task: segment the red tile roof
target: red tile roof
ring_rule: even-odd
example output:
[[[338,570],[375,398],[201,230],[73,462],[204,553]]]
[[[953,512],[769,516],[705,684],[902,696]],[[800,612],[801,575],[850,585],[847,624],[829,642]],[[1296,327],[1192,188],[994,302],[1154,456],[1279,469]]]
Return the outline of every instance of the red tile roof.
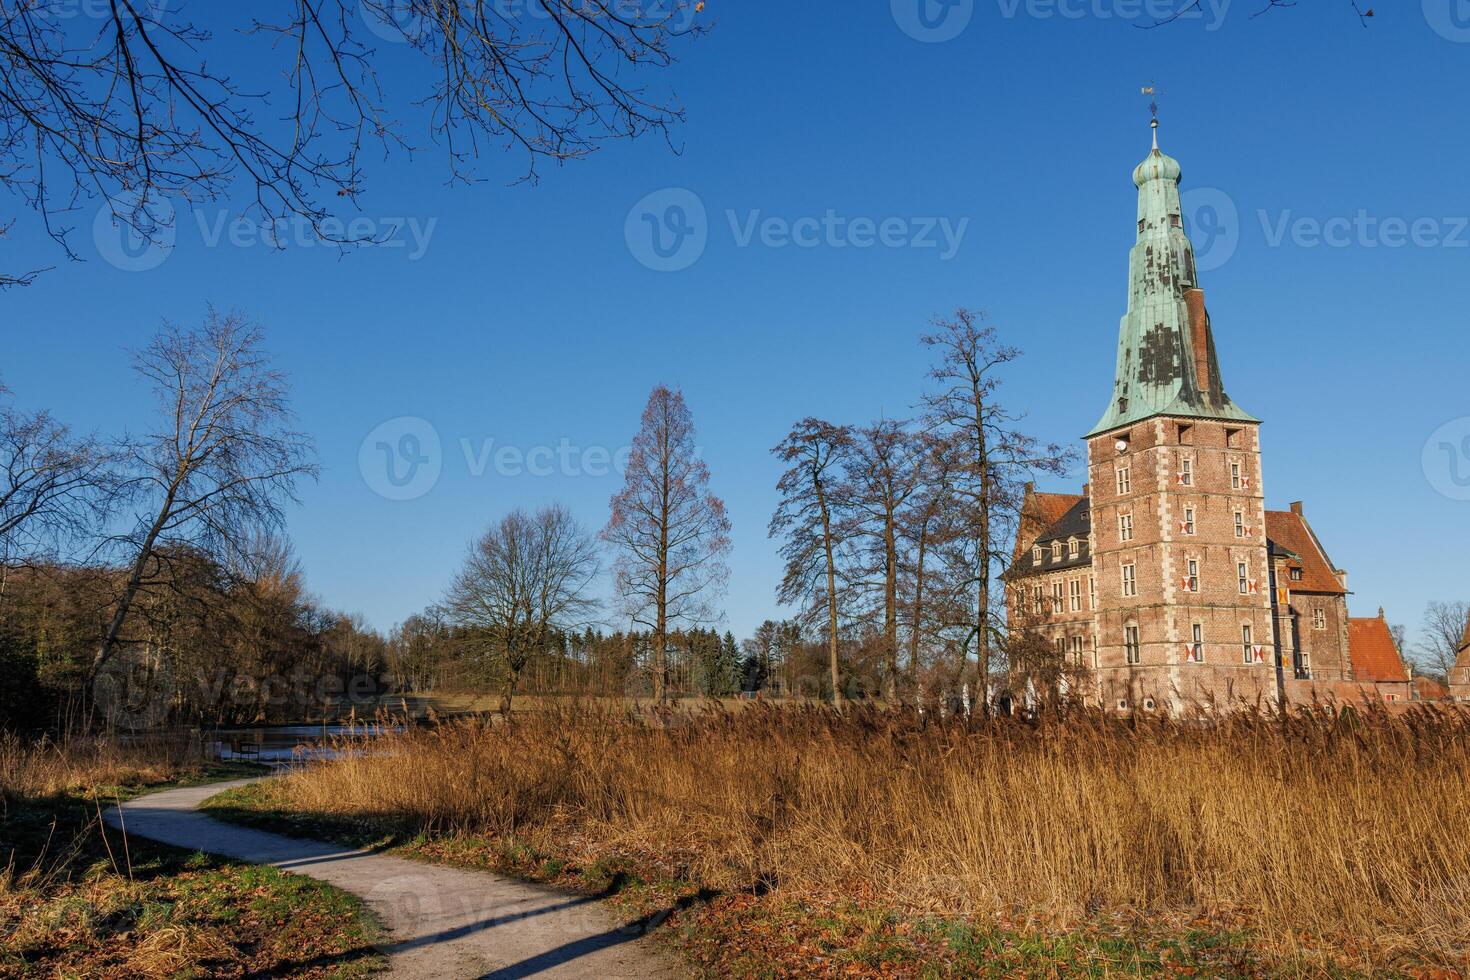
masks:
[[[1292,591],[1346,595],[1347,591],[1320,543],[1303,516],[1291,511],[1268,511],[1266,513],[1266,532],[1269,539],[1299,556],[1300,560],[1287,561],[1288,569],[1301,568],[1303,575],[1301,580],[1289,579],[1286,584]]]
[[[1082,495],[1051,493],[1035,493],[1033,497],[1043,529],[1049,528],[1056,523],[1074,507],[1085,499]]]
[[[1021,524],[1016,539],[1013,559],[1019,563],[1022,556],[1040,536],[1059,521],[1076,505],[1086,499],[1084,495],[1049,493],[1038,493],[1028,487],[1023,505]]]
[[[1349,618],[1349,638],[1354,682],[1407,682],[1409,677],[1388,625],[1382,617]]]

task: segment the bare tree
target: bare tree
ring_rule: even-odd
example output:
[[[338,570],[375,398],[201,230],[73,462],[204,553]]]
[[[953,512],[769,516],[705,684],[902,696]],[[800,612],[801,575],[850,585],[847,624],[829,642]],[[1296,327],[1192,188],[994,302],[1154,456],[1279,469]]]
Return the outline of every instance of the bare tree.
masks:
[[[19,413],[9,405],[0,405],[0,565],[29,560],[52,544],[63,543],[91,529],[99,517],[111,478],[108,453],[95,438],[78,439],[46,412]],[[0,398],[8,397],[9,391],[0,384]]]
[[[851,570],[854,586],[862,597],[877,596],[876,602],[867,603],[882,623],[877,631],[881,639],[885,692],[891,701],[898,697],[898,656],[900,552],[901,524],[905,508],[918,487],[924,442],[901,421],[883,420],[855,431],[846,460],[846,477],[841,490],[848,528],[844,536],[854,543],[856,563]]]
[[[810,417],[801,420],[772,452],[788,467],[776,484],[782,500],[769,525],[769,537],[785,539],[780,551],[786,566],[777,594],[778,601],[798,605],[806,622],[818,622],[825,611],[829,664],[834,703],[840,706],[842,697],[839,655],[839,600],[837,552],[841,542],[833,491],[843,481],[842,464],[851,447],[852,435],[848,428]]]
[[[272,368],[258,327],[236,312],[223,316],[210,309],[201,327],[190,330],[167,324],[135,358],[135,368],[151,385],[158,402],[158,427],[145,437],[125,443],[120,457],[129,479],[123,491],[134,506],[127,526],[108,542],[124,559],[126,570],[111,619],[91,665],[94,678],[119,646],[131,607],[141,590],[169,585],[174,554],[201,553],[227,559],[247,552],[258,533],[282,528],[284,503],[295,500],[296,481],[317,476],[311,439],[292,429],[286,378]]]
[[[207,26],[166,0],[102,0],[76,16],[56,16],[56,5],[21,1],[0,5],[0,184],[26,202],[70,258],[70,217],[83,199],[101,197],[119,221],[150,242],[172,221],[173,203],[219,199],[237,179],[253,198],[252,209],[268,227],[280,218],[304,219],[323,239],[351,240],[324,223],[333,211],[321,198],[356,201],[364,181],[361,154],[371,143],[412,152],[412,141],[394,117],[393,104],[411,104],[427,135],[444,146],[455,179],[472,179],[472,162],[488,143],[522,151],[532,179],[539,160],[565,161],[585,156],[606,140],[669,132],[683,112],[672,96],[647,91],[645,75],[673,64],[675,41],[702,33],[702,0],[633,5],[620,0],[530,0],[513,6],[488,0],[270,0],[245,5],[211,5]],[[385,90],[379,64],[391,64],[394,79],[418,78],[419,91]],[[32,272],[0,278],[0,286],[28,283]]]
[[[521,674],[534,658],[545,653],[554,635],[583,628],[597,603],[585,594],[599,570],[595,543],[590,534],[559,504],[530,513],[517,509],[506,516],[472,543],[463,567],[449,589],[443,606],[452,625],[463,628],[498,668],[502,684],[499,711],[508,716]]]
[[[723,591],[729,576],[725,560],[730,548],[730,525],[723,502],[709,491],[709,469],[700,457],[692,417],[679,390],[660,385],[652,390],[628,458],[624,488],[611,499],[611,517],[601,536],[616,549],[615,587],[630,618],[651,630],[654,697],[661,702],[668,697],[667,640],[672,625],[705,623],[715,617],[711,603]]]
[[[999,613],[1004,592],[994,584],[1009,554],[1008,541],[1017,523],[1025,478],[1036,471],[1065,473],[1075,455],[1056,444],[1042,444],[1015,428],[1021,418],[999,402],[1000,370],[1020,356],[1019,350],[1001,342],[996,330],[979,314],[960,307],[951,319],[935,318],[934,332],[921,338],[940,358],[929,374],[935,388],[923,398],[926,426],[953,455],[950,462],[952,521],[959,530],[952,543],[949,564],[957,573],[956,591],[968,597],[968,623],[953,623],[965,632],[959,650],[963,662],[973,642],[979,673],[979,690],[984,708],[988,711],[991,658],[999,631]]]
[[[908,617],[909,666],[911,683],[918,685],[921,648],[925,637],[934,632],[930,627],[931,611],[925,606],[933,585],[935,554],[952,539],[952,532],[946,521],[952,517],[950,471],[955,456],[943,443],[930,436],[919,436],[923,441],[923,448],[916,460],[916,488],[900,516],[900,528],[904,541],[900,559]]]
[[[1442,678],[1454,667],[1458,651],[1467,635],[1467,622],[1470,618],[1470,603],[1463,601],[1436,601],[1428,602],[1421,628],[1421,636],[1415,651],[1422,666]]]

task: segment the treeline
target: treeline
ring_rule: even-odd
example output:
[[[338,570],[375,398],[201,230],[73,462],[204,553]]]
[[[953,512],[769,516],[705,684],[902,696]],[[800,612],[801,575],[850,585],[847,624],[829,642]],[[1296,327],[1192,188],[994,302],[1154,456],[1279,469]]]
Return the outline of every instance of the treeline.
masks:
[[[287,384],[264,351],[260,329],[240,315],[210,312],[195,329],[166,325],[133,358],[133,370],[152,392],[155,410],[141,433],[77,436],[46,412],[18,412],[0,388],[0,728],[70,731],[107,725],[136,730],[176,722],[219,724],[317,717],[347,696],[375,695],[388,655],[385,641],[356,618],[326,608],[308,593],[283,531],[283,507],[294,499],[297,482],[316,476],[313,443],[294,429]]]
[[[261,541],[251,567],[228,567],[200,553],[171,552],[168,588],[147,588],[133,602],[123,631],[127,641],[100,671],[92,671],[98,643],[107,627],[125,573],[121,569],[48,564],[6,571],[0,598],[0,728],[71,731],[101,723],[129,729],[150,729],[179,723],[211,726],[330,717],[346,699],[377,696],[386,662],[386,642],[358,618],[326,608],[306,593],[299,568],[281,542]]]
[[[1018,665],[1054,674],[1062,667],[1054,651],[1028,650],[1024,634],[1008,636],[1000,577],[1007,566],[1028,479],[1040,472],[1065,473],[1074,454],[1028,436],[999,396],[1003,371],[1019,356],[982,317],[961,308],[921,338],[934,357],[912,417],[853,424],[806,417],[772,450],[786,468],[779,480],[780,503],[768,530],[779,541],[786,567],[775,598],[798,612],[787,622],[768,621],[740,646],[711,630],[727,580],[731,525],[698,448],[692,416],[679,389],[654,387],[632,442],[622,489],[612,497],[607,523],[596,537],[559,504],[509,513],[475,539],[443,600],[389,637],[405,685],[496,686],[505,711],[518,691],[645,694],[659,700],[682,695],[765,692],[841,700],[845,697],[925,698],[970,689],[978,702],[997,692],[992,676]],[[587,594],[600,571],[604,547],[611,556],[617,611],[634,629],[605,636],[588,628],[605,612]]]

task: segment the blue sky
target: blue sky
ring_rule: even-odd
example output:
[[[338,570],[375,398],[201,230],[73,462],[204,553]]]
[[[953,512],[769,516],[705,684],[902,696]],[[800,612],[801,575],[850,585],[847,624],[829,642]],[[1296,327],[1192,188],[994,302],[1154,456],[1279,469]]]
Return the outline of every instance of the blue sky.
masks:
[[[916,338],[930,315],[964,305],[984,310],[1026,354],[1005,387],[1037,436],[1074,441],[1096,421],[1108,397],[1136,203],[1129,173],[1149,147],[1144,83],[1163,88],[1161,146],[1179,159],[1227,387],[1238,404],[1262,419],[1268,505],[1301,499],[1335,561],[1351,571],[1352,609],[1416,626],[1427,599],[1464,598],[1470,466],[1466,328],[1470,301],[1470,119],[1470,6],[1459,0],[1415,0],[1380,11],[1365,30],[1343,0],[1255,14],[1265,0],[1213,4],[1199,19],[1143,31],[1136,0],[983,0],[927,9],[940,40],[921,42],[916,0],[764,6],[709,0],[718,25],[667,75],[689,112],[676,155],[658,140],[620,144],[519,186],[520,157],[488,157],[476,187],[448,186],[441,155],[371,161],[362,213],[383,224],[410,220],[423,242],[346,254],[303,243],[279,251],[210,237],[224,211],[180,212],[177,245],[155,269],[124,272],[101,258],[84,207],[77,242],[85,262],[66,263],[15,199],[4,210],[21,217],[0,250],[5,268],[57,265],[31,287],[0,294],[0,374],[24,407],[46,407],[81,430],[143,426],[149,402],[124,360],[165,319],[197,321],[207,302],[256,316],[294,384],[301,425],[317,437],[324,474],[291,513],[291,532],[317,594],[385,628],[441,595],[471,536],[508,509],[559,498],[597,529],[617,484],[597,453],[627,445],[652,384],[682,385],[735,530],[728,626],[741,635],[776,611],[777,547],[765,537],[778,469],[767,450],[804,414],[856,422],[912,411],[926,366]],[[440,444],[438,480],[413,500],[388,500],[372,463],[378,425],[404,416],[426,420]],[[658,272],[641,214],[667,215],[677,202],[704,249],[685,269]],[[560,446],[563,461],[534,476],[514,455]],[[780,222],[815,238],[786,242]],[[382,51],[390,80],[403,52]],[[411,429],[396,421],[385,429],[390,444]]]

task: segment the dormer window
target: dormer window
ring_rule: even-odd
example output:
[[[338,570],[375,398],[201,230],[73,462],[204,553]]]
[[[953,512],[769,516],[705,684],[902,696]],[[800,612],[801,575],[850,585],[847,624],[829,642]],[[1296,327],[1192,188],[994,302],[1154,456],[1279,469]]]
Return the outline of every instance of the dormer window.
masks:
[[[1038,545],[1033,548],[1032,557],[1033,565],[1037,565],[1041,564],[1042,558],[1042,548]]]
[[[1296,581],[1298,582],[1303,580],[1304,576],[1303,570],[1300,568],[1292,568],[1290,571],[1290,577],[1292,581]]]
[[[1079,542],[1077,538],[1074,537],[1069,539],[1068,544],[1068,558],[1075,559],[1079,557]]]
[[[1061,560],[1061,548],[1062,546],[1060,541],[1053,541],[1051,544],[1051,560],[1054,562]]]

